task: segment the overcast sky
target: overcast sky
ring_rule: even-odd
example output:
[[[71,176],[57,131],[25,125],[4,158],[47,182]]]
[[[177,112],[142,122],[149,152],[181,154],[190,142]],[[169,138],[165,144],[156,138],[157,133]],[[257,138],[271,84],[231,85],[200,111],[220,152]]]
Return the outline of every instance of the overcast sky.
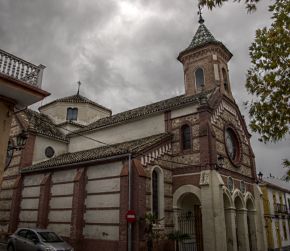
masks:
[[[82,81],[81,94],[111,109],[115,113],[184,93],[183,76],[182,66],[176,59],[179,52],[188,46],[198,26],[197,5],[197,0],[13,0],[0,0],[0,48],[36,64],[42,64],[46,66],[42,88],[51,93],[51,96],[35,106],[34,109],[54,99],[75,94],[77,90],[77,80]],[[213,11],[203,10],[205,23],[216,39],[221,40],[234,55],[229,64],[230,72],[230,78],[233,94],[247,119],[248,115],[243,106],[243,102],[250,99],[245,89],[245,74],[250,62],[248,54],[248,48],[253,40],[257,28],[269,25],[270,21],[270,16],[267,10],[268,0],[264,0],[258,6],[258,11],[252,14],[247,14],[243,4],[229,3],[224,6]],[[281,166],[282,159],[286,157],[290,159],[289,140],[276,144],[265,145],[258,142],[257,136],[253,134],[252,144],[256,157],[257,171],[261,171],[267,176],[271,173],[276,176],[282,176],[285,171]]]

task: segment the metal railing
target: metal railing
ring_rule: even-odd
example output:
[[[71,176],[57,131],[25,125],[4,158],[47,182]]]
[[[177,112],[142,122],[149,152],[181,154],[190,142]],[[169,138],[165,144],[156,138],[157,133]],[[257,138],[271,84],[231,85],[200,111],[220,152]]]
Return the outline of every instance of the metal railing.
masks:
[[[275,204],[274,205],[274,211],[277,213],[282,213],[286,214],[288,213],[286,205],[277,203]]]
[[[37,66],[24,60],[4,51],[0,49],[0,74],[2,74],[14,79],[25,83],[39,88],[41,87],[42,81],[43,70],[45,69],[45,66],[41,65]]]

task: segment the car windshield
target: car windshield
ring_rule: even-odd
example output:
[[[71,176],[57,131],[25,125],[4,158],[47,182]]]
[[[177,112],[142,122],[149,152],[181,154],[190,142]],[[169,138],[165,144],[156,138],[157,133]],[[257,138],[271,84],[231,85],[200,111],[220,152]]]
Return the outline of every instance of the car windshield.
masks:
[[[64,242],[53,232],[38,232],[38,233],[42,238],[44,242]]]

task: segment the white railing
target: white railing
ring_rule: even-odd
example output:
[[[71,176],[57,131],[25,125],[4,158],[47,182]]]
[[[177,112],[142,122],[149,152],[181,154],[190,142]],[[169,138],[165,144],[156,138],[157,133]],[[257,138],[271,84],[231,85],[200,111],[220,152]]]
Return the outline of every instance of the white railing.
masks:
[[[37,66],[24,60],[6,52],[0,49],[0,74],[2,74],[8,76],[12,78],[34,86],[40,88],[42,83],[42,79],[43,71],[46,67],[42,65]]]

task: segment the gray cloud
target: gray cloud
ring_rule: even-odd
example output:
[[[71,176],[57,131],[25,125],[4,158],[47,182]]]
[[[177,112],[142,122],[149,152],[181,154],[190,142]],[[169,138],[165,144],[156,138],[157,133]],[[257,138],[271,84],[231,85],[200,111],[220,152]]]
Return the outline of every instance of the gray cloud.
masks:
[[[47,66],[44,77],[43,88],[51,93],[44,103],[56,98],[74,94],[77,89],[76,81],[81,80],[83,84],[81,88],[82,94],[101,104],[113,109],[114,113],[184,93],[182,65],[175,59],[179,52],[188,46],[198,26],[196,1],[186,0],[182,1],[170,0],[60,0],[0,0],[0,48],[37,64],[41,63]],[[218,8],[213,11],[204,10],[204,18],[209,29],[217,39],[223,42],[234,55],[229,65],[233,93],[243,113],[247,117],[247,113],[241,104],[250,98],[245,89],[245,74],[250,62],[248,54],[248,48],[255,35],[255,29],[269,24],[270,18],[267,7],[270,1],[266,0],[260,3],[257,12],[249,15],[242,4],[234,3],[227,3],[223,8]],[[265,145],[258,142],[257,136],[253,134],[252,143],[256,155],[257,169],[267,173],[271,171],[273,175],[282,176],[284,171],[281,167],[281,159],[289,156],[289,140],[276,145],[272,144]],[[40,104],[33,106],[37,108]]]

